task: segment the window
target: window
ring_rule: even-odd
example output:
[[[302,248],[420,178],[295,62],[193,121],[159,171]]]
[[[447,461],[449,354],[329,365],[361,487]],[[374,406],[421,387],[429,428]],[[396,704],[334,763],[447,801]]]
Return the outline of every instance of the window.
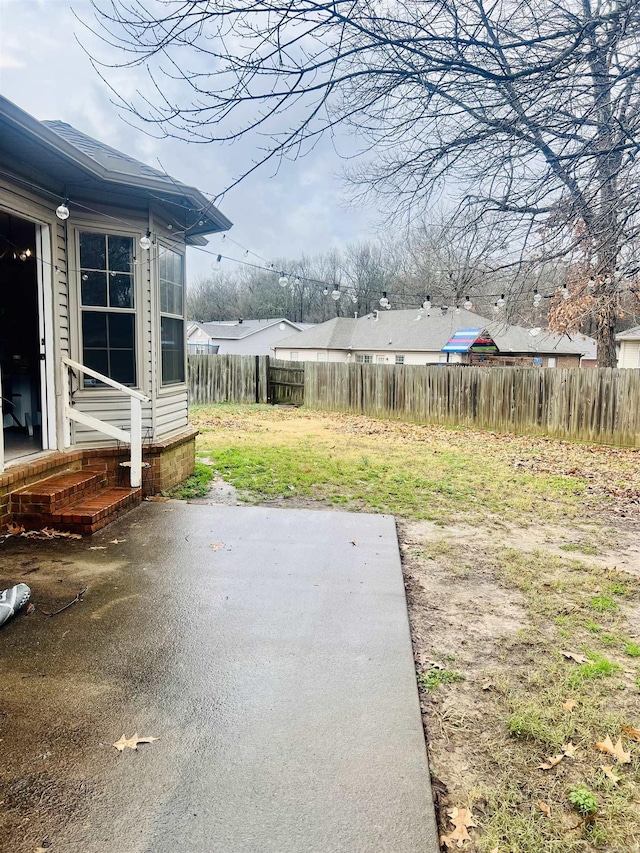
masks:
[[[395,359],[395,364],[398,365],[403,365],[405,362],[405,357],[404,355],[396,354]]]
[[[547,366],[550,368],[555,368],[557,365],[557,358],[555,357],[549,357],[548,360]]]
[[[385,357],[383,356],[377,356],[376,360],[378,364],[384,364],[385,362]]]
[[[317,355],[317,361],[320,362],[326,362],[327,360],[327,353],[325,352],[318,352]]]
[[[159,262],[161,341],[162,385],[181,383],[185,381],[184,309],[184,260],[182,254],[165,248],[160,248]]]
[[[298,352],[291,351],[290,354],[290,360],[293,361],[298,361]]]
[[[79,236],[80,258],[80,281],[83,364],[125,385],[136,385],[136,380],[133,239],[128,237],[82,232]],[[84,387],[102,386],[98,380],[85,376]]]
[[[366,354],[356,354],[356,362],[359,363],[372,363],[373,359],[372,355]]]

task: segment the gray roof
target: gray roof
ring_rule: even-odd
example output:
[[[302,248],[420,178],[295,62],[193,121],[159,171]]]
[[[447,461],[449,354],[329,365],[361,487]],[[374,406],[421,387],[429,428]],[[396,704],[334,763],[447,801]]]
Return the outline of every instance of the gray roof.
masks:
[[[0,158],[9,163],[16,178],[23,176],[32,182],[36,176],[41,186],[51,194],[68,195],[72,206],[74,201],[98,199],[105,203],[121,204],[126,194],[127,203],[146,204],[151,200],[166,215],[168,222],[179,221],[180,226],[187,229],[186,242],[203,244],[203,235],[229,229],[232,224],[203,193],[85,134],[63,121],[39,121],[0,94]]]
[[[193,322],[189,324],[189,333],[196,327],[202,329],[211,339],[242,339],[274,325],[282,323],[286,323],[289,327],[300,328],[299,325],[285,318],[274,318],[270,319],[233,321],[209,322]]]
[[[58,120],[44,120],[43,124],[93,159],[97,163],[108,169],[132,176],[152,178],[165,182],[169,186],[187,186],[162,172],[145,164],[87,135],[65,122]]]
[[[626,330],[616,335],[616,340],[636,340],[640,339],[640,326],[638,326],[633,328]]]
[[[465,309],[442,311],[437,307],[417,320],[418,310],[379,311],[377,321],[373,314],[358,318],[335,318],[277,343],[278,348],[393,351],[398,352],[440,352],[457,329],[481,327],[489,332],[501,353],[588,354],[594,351],[595,340],[579,334],[571,337],[544,331],[533,337],[528,328],[511,325],[504,320],[486,318]]]

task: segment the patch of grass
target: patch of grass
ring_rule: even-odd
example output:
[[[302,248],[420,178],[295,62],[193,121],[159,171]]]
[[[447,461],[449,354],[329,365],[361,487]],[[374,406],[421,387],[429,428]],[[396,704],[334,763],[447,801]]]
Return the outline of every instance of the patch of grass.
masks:
[[[619,604],[606,595],[599,595],[591,598],[589,601],[589,607],[593,610],[600,613],[611,613],[619,610]]]
[[[596,679],[609,677],[621,672],[623,668],[618,664],[609,660],[605,657],[589,651],[586,655],[592,659],[587,663],[580,664],[574,671],[570,673],[566,680],[567,687],[571,689],[578,687],[586,681]]]
[[[194,473],[187,478],[184,482],[167,493],[171,497],[182,500],[186,500],[207,495],[209,491],[211,481],[215,476],[215,471],[210,465],[196,460]]]
[[[625,641],[623,649],[624,653],[629,656],[635,658],[640,657],[640,644],[632,641]]]
[[[457,682],[465,681],[465,676],[461,673],[457,671],[432,668],[426,672],[418,673],[418,680],[426,690],[430,691],[435,689],[443,684],[451,684]]]
[[[568,552],[579,552],[585,555],[597,555],[599,552],[596,546],[590,543],[568,543],[559,546],[560,550]]]

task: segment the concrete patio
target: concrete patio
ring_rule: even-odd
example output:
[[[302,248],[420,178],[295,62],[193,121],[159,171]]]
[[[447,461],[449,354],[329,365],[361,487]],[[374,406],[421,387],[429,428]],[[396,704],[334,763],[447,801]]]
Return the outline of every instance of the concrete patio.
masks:
[[[31,853],[46,840],[54,851],[94,853],[433,853],[438,849],[395,526],[391,516],[224,506],[199,506],[173,502],[145,504],[91,539],[45,542],[13,538],[0,547],[0,577],[3,585],[23,581],[32,586],[37,611],[14,619],[1,630],[3,688],[0,713],[3,760],[0,770],[3,850]],[[120,753],[111,746],[123,734],[159,737],[159,741]],[[56,617],[43,616],[71,600],[86,585],[84,599]]]

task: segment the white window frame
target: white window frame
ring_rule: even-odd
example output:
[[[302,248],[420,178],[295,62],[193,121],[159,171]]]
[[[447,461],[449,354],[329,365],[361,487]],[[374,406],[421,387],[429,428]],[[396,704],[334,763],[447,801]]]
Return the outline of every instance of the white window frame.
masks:
[[[159,241],[155,266],[156,276],[157,307],[158,369],[158,385],[162,392],[171,394],[175,389],[185,388],[187,379],[187,362],[188,346],[186,312],[187,308],[186,287],[186,253],[183,246],[167,245]],[[183,365],[184,379],[180,380],[165,382],[162,373],[162,317],[182,321],[183,326]],[[164,252],[170,252],[180,257],[182,274],[182,314],[171,313],[162,310],[160,264],[160,255]]]
[[[73,264],[68,264],[75,272],[76,293],[75,318],[76,331],[75,338],[76,344],[71,348],[80,363],[84,363],[84,346],[82,320],[84,310],[98,312],[132,314],[134,318],[134,353],[135,383],[129,387],[140,390],[144,388],[142,370],[144,360],[142,340],[141,295],[140,279],[137,262],[140,258],[140,251],[137,247],[137,242],[140,236],[140,232],[119,228],[110,228],[93,220],[85,222],[80,221],[74,226],[72,243],[74,256]],[[112,308],[108,306],[84,306],[82,300],[82,275],[80,249],[80,233],[90,233],[108,237],[125,237],[133,240],[133,308]],[[97,395],[117,396],[121,393],[105,385],[87,386],[81,381],[80,386],[75,393],[76,399],[81,399],[85,394],[90,396]]]
[[[299,359],[299,353],[296,351],[290,351],[290,355],[289,360],[292,361],[298,361]]]
[[[398,365],[404,365],[405,361],[405,355],[403,354],[396,354],[395,357],[395,364]]]

